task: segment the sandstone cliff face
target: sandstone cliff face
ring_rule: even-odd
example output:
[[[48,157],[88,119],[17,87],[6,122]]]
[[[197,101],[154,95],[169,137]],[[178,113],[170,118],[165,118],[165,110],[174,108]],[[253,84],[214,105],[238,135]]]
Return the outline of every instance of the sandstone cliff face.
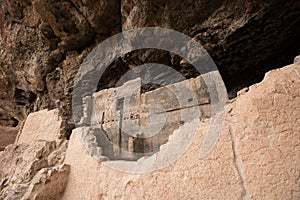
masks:
[[[42,109],[46,107],[58,107],[59,103],[69,111],[68,105],[72,89],[73,79],[79,66],[90,47],[112,34],[121,31],[118,28],[120,18],[118,14],[120,5],[117,1],[102,1],[98,3],[94,3],[94,1],[65,1],[61,2],[53,1],[4,1],[1,5],[0,17],[1,29],[1,86],[1,99],[1,125],[13,126],[19,121],[24,119],[30,111]]]
[[[236,89],[259,80],[268,69],[290,63],[299,51],[298,36],[300,32],[299,1],[280,1],[274,0],[266,2],[256,1],[230,1],[226,0],[200,1],[152,1],[145,0],[133,1],[106,0],[104,1],[80,0],[55,1],[51,0],[34,0],[18,1],[5,0],[1,3],[0,18],[0,26],[1,67],[0,80],[1,88],[0,125],[7,126],[15,126],[31,112],[45,108],[61,107],[62,114],[70,116],[71,107],[70,102],[74,77],[82,60],[95,45],[114,34],[128,29],[147,26],[156,26],[174,29],[195,38],[205,47],[215,60],[230,91],[236,91]],[[143,62],[158,62],[167,64],[182,72],[186,77],[194,77],[198,75],[193,69],[186,69],[180,65],[180,58],[166,52],[155,52],[150,53],[138,52],[130,54],[113,65],[117,66],[109,71],[100,82],[99,88],[112,87],[117,78],[129,68]]]

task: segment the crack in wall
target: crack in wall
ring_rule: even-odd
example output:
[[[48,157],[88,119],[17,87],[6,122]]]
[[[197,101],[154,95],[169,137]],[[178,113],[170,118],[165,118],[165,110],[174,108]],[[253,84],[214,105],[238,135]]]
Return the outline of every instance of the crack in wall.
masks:
[[[232,129],[230,125],[229,127],[229,131],[231,139],[232,145],[233,159],[233,163],[238,175],[240,180],[240,184],[242,188],[241,197],[241,199],[249,199],[248,197],[248,193],[245,185],[245,181],[243,176],[239,165],[238,162],[239,159],[236,153],[237,152],[237,148],[236,145],[232,131]]]

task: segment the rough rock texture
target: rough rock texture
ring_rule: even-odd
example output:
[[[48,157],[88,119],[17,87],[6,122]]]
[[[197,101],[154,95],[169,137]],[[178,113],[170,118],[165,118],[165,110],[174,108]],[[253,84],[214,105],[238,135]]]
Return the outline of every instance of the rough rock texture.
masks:
[[[46,109],[40,111],[29,114],[24,125],[20,131],[19,135],[16,141],[17,144],[25,143],[29,144],[34,141],[39,140],[53,141],[54,140],[62,139],[63,137],[61,134],[62,123],[62,119],[61,118],[58,114],[58,109],[54,109],[50,111]]]
[[[12,144],[14,143],[18,133],[20,127],[19,126],[17,127],[8,127],[0,126],[0,151],[2,151],[7,145]],[[21,126],[21,123],[20,124]]]
[[[299,63],[300,61],[300,56],[296,56],[298,57],[295,57],[294,62],[295,63]]]
[[[300,184],[299,180],[300,170],[299,166],[300,162],[299,156],[300,150],[299,146],[300,132],[300,109],[299,105],[300,101],[300,65],[298,63],[284,68],[275,70],[267,73],[262,83],[250,87],[247,93],[238,97],[234,103],[228,107],[230,116],[227,120],[227,124],[230,126],[229,130],[232,135],[233,147],[235,150],[236,163],[244,183],[245,196],[250,198],[259,199],[300,199]],[[241,119],[244,123],[240,123]]]
[[[132,28],[147,26],[157,26],[175,29],[196,38],[210,53],[218,65],[228,88],[232,91],[259,80],[266,70],[288,63],[299,53],[299,46],[298,37],[300,33],[299,1],[291,0],[286,1],[272,0],[263,2],[243,0],[239,1],[224,0],[186,1],[118,0],[68,0],[64,1],[46,0],[2,0],[0,10],[0,125],[14,127],[31,112],[46,108],[59,107],[62,114],[68,118],[71,114],[70,103],[73,81],[80,64],[88,53],[95,45],[114,34]],[[194,77],[198,75],[194,70],[180,65],[180,59],[168,52],[157,51],[136,53],[125,56],[113,65],[100,82],[100,88],[111,87],[121,75],[130,68],[143,62],[158,62],[170,65],[188,77]]]
[[[0,153],[0,199],[8,200],[11,199],[58,199],[62,194],[65,188],[69,172],[69,165],[61,165],[64,159],[64,155],[67,147],[66,143],[59,144],[55,141],[36,141],[29,144],[9,145],[4,151]],[[47,198],[37,198],[46,195],[47,195]]]
[[[261,80],[266,72],[275,67],[280,67],[285,65],[291,63],[293,58],[300,53],[300,47],[297,41],[298,36],[300,33],[300,3],[295,1],[287,1],[283,2],[277,1],[229,1],[219,0],[213,1],[209,0],[199,1],[170,1],[126,0],[121,2],[122,24],[122,30],[128,30],[134,28],[156,26],[170,28],[186,34],[200,42],[213,58],[220,70],[228,89],[233,94],[244,86],[254,83]],[[136,59],[124,59],[126,63],[133,64],[137,64],[141,61],[153,60],[171,64],[176,69],[181,72],[186,76],[195,76],[196,72],[185,67],[179,64],[177,57],[166,52],[155,51],[151,53],[144,53],[139,51],[132,56]]]
[[[165,168],[154,172],[143,174],[133,174],[117,171],[110,168],[103,162],[99,162],[88,154],[76,133],[72,134],[66,156],[65,163],[71,166],[70,176],[63,199],[191,199],[300,199],[300,185],[299,181],[300,171],[300,161],[299,157],[300,149],[299,141],[300,125],[300,64],[296,63],[267,73],[262,82],[240,92],[238,97],[226,106],[225,122],[219,138],[215,146],[207,156],[201,158],[199,151],[207,130],[210,124],[210,120],[201,121],[198,125],[198,133],[192,145],[185,154]]]
[[[1,95],[0,114],[0,124],[6,126],[15,126],[19,121],[24,119],[31,111],[46,108],[61,107],[61,111],[66,110],[70,111],[69,101],[72,90],[73,81],[80,63],[90,47],[114,33],[121,31],[118,27],[120,23],[119,11],[120,5],[117,0],[100,1],[95,3],[93,0],[85,1],[76,0],[68,1],[37,0],[15,1],[6,0],[1,3],[0,14],[0,52],[1,67],[0,70]]]
[[[16,140],[16,144],[12,144],[6,147],[3,152],[0,153],[0,199],[10,200],[11,199],[53,199],[59,199],[63,192],[67,182],[70,166],[63,164],[63,163],[68,142],[61,138],[61,129],[62,121],[58,114],[58,110],[56,109],[51,111],[44,110],[30,114],[25,122],[23,127],[20,131],[19,136]]]

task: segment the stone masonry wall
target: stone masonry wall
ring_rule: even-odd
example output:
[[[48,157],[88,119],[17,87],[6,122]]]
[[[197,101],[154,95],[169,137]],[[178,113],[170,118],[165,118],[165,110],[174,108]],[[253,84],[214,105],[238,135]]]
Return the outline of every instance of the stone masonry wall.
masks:
[[[79,126],[91,126],[95,128],[94,134],[97,138],[100,147],[110,145],[103,143],[111,142],[113,154],[105,155],[112,159],[138,159],[139,155],[132,155],[129,153],[145,153],[150,155],[158,151],[161,145],[165,144],[172,133],[182,125],[190,121],[189,117],[182,118],[182,109],[199,111],[198,117],[202,119],[210,117],[210,96],[204,78],[208,75],[198,76],[198,77],[156,89],[145,93],[141,93],[141,79],[137,79],[126,82],[120,87],[103,90],[93,94],[93,96],[88,96],[83,99],[84,113]],[[106,139],[100,139],[101,135],[105,135]]]
[[[300,125],[300,62],[268,73],[262,82],[240,91],[239,96],[226,106],[225,122],[218,140],[215,146],[207,156],[201,158],[199,151],[210,123],[210,119],[201,120],[197,123],[198,129],[197,134],[191,146],[181,157],[164,168],[149,173],[135,174],[123,172],[108,167],[107,163],[112,162],[122,165],[122,161],[106,161],[100,162],[90,156],[80,140],[78,129],[74,130],[70,140],[66,155],[65,163],[71,166],[70,176],[63,199],[182,199],[300,199],[300,161],[299,157],[300,149],[299,141]],[[175,133],[173,140],[177,140]]]

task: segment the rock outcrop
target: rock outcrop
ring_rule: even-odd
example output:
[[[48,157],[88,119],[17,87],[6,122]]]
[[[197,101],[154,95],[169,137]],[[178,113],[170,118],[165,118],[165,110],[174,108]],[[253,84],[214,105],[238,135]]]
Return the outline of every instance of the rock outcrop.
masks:
[[[228,89],[234,95],[236,90],[261,79],[267,70],[290,63],[295,56],[299,54],[299,44],[298,40],[300,23],[299,2],[293,0],[283,1],[273,0],[265,2],[244,0],[240,1],[223,0],[187,1],[152,1],[147,0],[129,1],[111,0],[97,1],[89,0],[85,1],[79,0],[56,1],[52,0],[2,0],[0,14],[0,66],[0,94],[1,98],[0,107],[0,125],[14,127],[31,112],[47,108],[59,107],[63,116],[70,117],[72,88],[74,78],[80,65],[87,54],[95,45],[116,33],[133,28],[148,26],[156,26],[174,29],[197,39],[213,57],[219,67]],[[169,65],[189,78],[199,76],[191,67],[185,67],[180,64],[180,58],[168,52],[150,50],[145,52],[134,52],[123,57],[110,68],[98,85],[100,89],[114,86],[118,78],[130,68],[145,62],[157,62]]]
[[[19,129],[21,125],[21,122],[20,125],[17,127],[10,127],[0,126],[0,151],[2,151],[7,145],[12,144],[14,143],[18,133]]]
[[[50,111],[49,111],[45,109],[40,111],[29,114],[24,125],[21,129],[17,138],[16,139],[15,143],[18,144],[26,143],[29,144],[33,141],[38,140],[54,141],[59,139],[64,140],[64,135],[62,135],[63,123],[62,119],[59,115],[59,113],[58,109],[54,109]]]
[[[68,142],[61,138],[61,131],[60,127],[62,123],[61,119],[58,115],[58,110],[56,109],[51,111],[44,110],[30,114],[20,132],[15,144],[12,144],[6,147],[3,152],[0,152],[0,199],[8,200],[11,199],[21,199],[25,200],[38,199],[59,199],[63,194],[68,178],[70,167],[63,163]]]
[[[8,0],[1,3],[0,18],[1,30],[0,34],[1,60],[1,73],[0,77],[1,85],[1,109],[0,124],[4,126],[13,126],[25,118],[30,112],[40,110],[46,108],[52,108],[59,107],[70,112],[70,103],[73,81],[79,66],[86,54],[93,45],[115,33],[119,32],[120,18],[119,16],[120,4],[117,0],[102,1],[97,3],[91,0],[87,1],[65,1],[61,2],[49,0],[12,1]]]

